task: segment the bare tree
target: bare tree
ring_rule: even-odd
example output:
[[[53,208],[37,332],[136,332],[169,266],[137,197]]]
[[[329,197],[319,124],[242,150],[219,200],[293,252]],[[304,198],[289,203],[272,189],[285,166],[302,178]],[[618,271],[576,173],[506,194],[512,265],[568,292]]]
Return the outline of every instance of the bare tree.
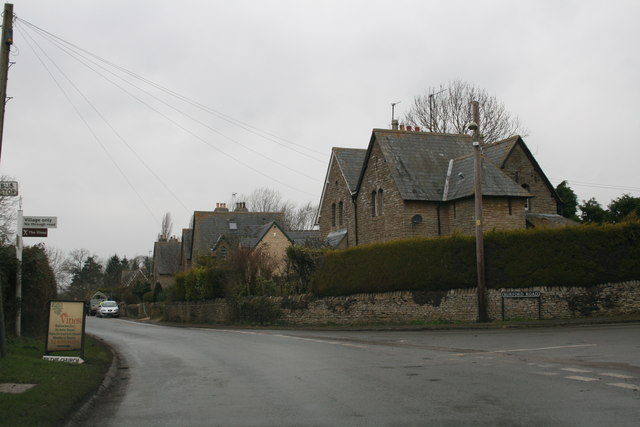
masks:
[[[0,196],[0,244],[6,244],[12,242],[15,237],[18,198],[13,196]],[[12,181],[14,178],[2,175],[0,178],[1,181]]]
[[[69,274],[72,275],[82,270],[85,262],[91,254],[89,250],[85,249],[75,249],[70,252],[68,256],[65,260],[62,265],[62,269]]]
[[[485,143],[491,143],[517,134],[526,135],[527,130],[521,126],[518,117],[508,112],[503,103],[487,93],[484,89],[479,88],[472,84],[458,80],[456,80],[438,88],[431,88],[423,95],[416,96],[410,109],[403,118],[408,125],[419,126],[431,132],[444,133],[466,133],[467,126],[471,119],[470,105],[471,101],[478,101],[480,110],[480,127]]]
[[[313,228],[314,216],[318,206],[308,202],[298,208],[295,203],[291,201],[284,200],[280,192],[266,187],[255,189],[249,196],[239,196],[239,200],[245,200],[248,211],[257,212],[284,212],[285,224],[280,224],[288,230],[300,230],[309,229]]]
[[[307,202],[307,203],[295,209],[291,212],[287,221],[290,230],[311,230],[314,225],[315,216],[318,209],[318,205],[311,202]]]
[[[45,245],[45,252],[57,283],[58,291],[62,292],[66,290],[71,280],[71,274],[65,267],[65,254],[63,250]]]
[[[166,212],[162,218],[161,231],[158,237],[158,241],[164,241],[168,240],[171,234],[173,226],[172,218],[170,212]]]

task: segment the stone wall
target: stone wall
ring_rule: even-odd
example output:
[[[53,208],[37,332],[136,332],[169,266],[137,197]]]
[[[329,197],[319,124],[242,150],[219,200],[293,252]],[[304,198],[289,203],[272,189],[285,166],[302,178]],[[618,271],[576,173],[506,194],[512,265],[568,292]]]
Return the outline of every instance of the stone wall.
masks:
[[[347,231],[348,246],[355,246],[355,210],[350,191],[336,159],[332,157],[332,160],[325,185],[323,203],[320,207],[319,225],[320,231],[320,239],[325,240],[330,232],[346,229]],[[342,221],[340,221],[339,208],[341,202],[343,210]],[[332,210],[335,205],[335,219]]]
[[[412,323],[421,322],[472,322],[477,320],[477,294],[475,289],[458,289],[445,292],[398,292],[375,294],[360,294],[351,296],[318,298],[308,294],[290,297],[272,297],[267,300],[281,311],[280,323],[302,326]],[[503,310],[505,320],[522,319],[566,319],[572,318],[617,316],[640,313],[640,281],[606,284],[591,288],[559,287],[536,287],[525,289],[515,289],[487,290],[488,316],[493,321],[502,320]],[[147,312],[162,313],[162,320],[173,322],[222,324],[229,322],[229,311],[224,299],[206,302],[159,304],[147,308]],[[540,298],[502,298],[503,292],[539,292]],[[137,310],[125,309],[125,314],[134,317]]]
[[[535,169],[534,166],[521,146],[517,145],[506,160],[502,170],[519,184],[527,187],[530,193],[534,196],[530,201],[530,212],[536,213],[553,214],[557,214],[557,202],[553,195],[552,190],[549,188],[540,171]]]

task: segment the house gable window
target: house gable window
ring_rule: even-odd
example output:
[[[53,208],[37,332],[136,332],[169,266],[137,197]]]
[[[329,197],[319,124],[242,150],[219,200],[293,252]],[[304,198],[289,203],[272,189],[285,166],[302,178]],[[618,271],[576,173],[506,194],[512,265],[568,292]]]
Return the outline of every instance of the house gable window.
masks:
[[[377,196],[378,197],[377,202],[378,205],[377,210],[378,215],[383,215],[384,213],[383,205],[384,207],[383,200],[383,190],[379,188]]]
[[[334,202],[331,207],[331,224],[334,228],[336,225],[336,205]]]
[[[526,198],[525,201],[525,211],[530,211],[531,209],[531,200],[530,198]],[[530,192],[530,188],[528,184],[523,184],[522,187],[523,188],[528,192]]]
[[[377,212],[377,204],[376,206],[377,192],[375,191],[374,190],[371,194],[371,216],[374,217],[376,216]]]
[[[344,205],[342,201],[340,201],[338,205],[338,225],[341,226],[343,225],[344,221]]]

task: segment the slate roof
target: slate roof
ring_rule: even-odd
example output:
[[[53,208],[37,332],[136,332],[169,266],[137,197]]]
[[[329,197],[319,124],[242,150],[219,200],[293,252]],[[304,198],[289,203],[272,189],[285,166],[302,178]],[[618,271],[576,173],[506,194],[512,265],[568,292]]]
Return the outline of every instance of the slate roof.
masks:
[[[293,241],[295,245],[303,246],[316,247],[321,246],[320,234],[319,230],[300,230],[298,231],[290,231],[286,232],[289,238]]]
[[[337,248],[346,237],[347,235],[347,230],[345,229],[335,231],[331,232],[327,235],[326,241],[328,245],[332,248]]]
[[[459,159],[451,160],[451,173],[447,176],[448,184],[445,184],[445,193],[442,200],[453,200],[471,196],[475,194],[474,181],[475,169],[474,156],[469,156]],[[502,172],[498,167],[491,162],[484,161],[482,164],[482,173],[481,177],[482,187],[482,194],[485,196],[496,196],[531,197],[532,195],[509,177]]]
[[[182,252],[183,250],[182,257],[186,260],[191,260],[192,256],[192,249],[193,229],[182,229]]]
[[[557,214],[547,214],[533,213],[527,212],[526,215],[527,226],[533,228],[553,228],[569,226],[576,226],[580,224],[575,221]]]
[[[367,151],[366,149],[360,149],[333,147],[333,152],[344,177],[349,189],[352,193],[355,191]]]
[[[473,148],[471,136],[466,135],[400,131],[374,128],[365,160],[369,157],[374,141],[379,145],[403,200],[428,201],[437,201],[450,200],[473,195]],[[500,170],[493,162],[508,155],[509,146],[506,141],[504,144],[494,144],[489,157],[485,152],[485,159],[491,160],[483,162],[483,194],[490,196],[530,197],[531,195]],[[358,190],[366,168],[362,168],[359,178],[357,188]],[[450,162],[453,169],[449,174]]]
[[[194,222],[192,248],[192,253],[202,253],[211,251],[223,237],[228,241],[242,243],[243,239],[253,238],[263,227],[275,221],[280,224],[284,222],[284,213],[280,212],[205,212],[199,211],[194,213]]]
[[[154,269],[157,274],[166,275],[173,275],[179,272],[181,248],[181,243],[177,240],[172,239],[172,240],[160,242],[155,242],[154,247]]]

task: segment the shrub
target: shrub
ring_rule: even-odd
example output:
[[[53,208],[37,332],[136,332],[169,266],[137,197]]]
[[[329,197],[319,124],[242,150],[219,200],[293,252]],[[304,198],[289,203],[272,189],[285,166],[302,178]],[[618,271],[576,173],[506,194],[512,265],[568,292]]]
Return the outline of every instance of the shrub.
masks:
[[[385,292],[405,290],[441,290],[474,286],[475,272],[474,239],[467,237],[456,236],[449,238],[425,239],[407,239],[346,249],[346,250],[328,252],[312,281],[312,289],[315,294],[323,296],[332,295],[345,295],[372,292]]]
[[[640,222],[632,222],[616,225],[570,227],[558,229],[524,230],[486,233],[485,238],[485,264],[486,284],[487,288],[521,288],[535,286],[592,286],[603,283],[640,279]],[[321,296],[376,292],[405,291],[442,291],[457,288],[476,287],[476,268],[475,239],[467,235],[442,238],[401,240],[328,252],[312,279],[312,291]]]
[[[317,268],[327,251],[326,249],[311,248],[302,246],[290,245],[286,250],[286,254],[289,267],[294,271],[296,284],[295,293],[305,293],[310,291],[311,287],[311,279]]]
[[[176,275],[176,284],[171,295],[171,300],[176,301],[186,300],[191,301],[207,300],[209,299],[220,298],[224,296],[224,287],[226,280],[227,273],[224,269],[213,267],[197,267]]]
[[[263,325],[274,324],[280,319],[282,313],[277,304],[267,297],[260,296],[258,297],[244,297],[228,298],[227,302],[229,305],[233,320],[237,322]]]

